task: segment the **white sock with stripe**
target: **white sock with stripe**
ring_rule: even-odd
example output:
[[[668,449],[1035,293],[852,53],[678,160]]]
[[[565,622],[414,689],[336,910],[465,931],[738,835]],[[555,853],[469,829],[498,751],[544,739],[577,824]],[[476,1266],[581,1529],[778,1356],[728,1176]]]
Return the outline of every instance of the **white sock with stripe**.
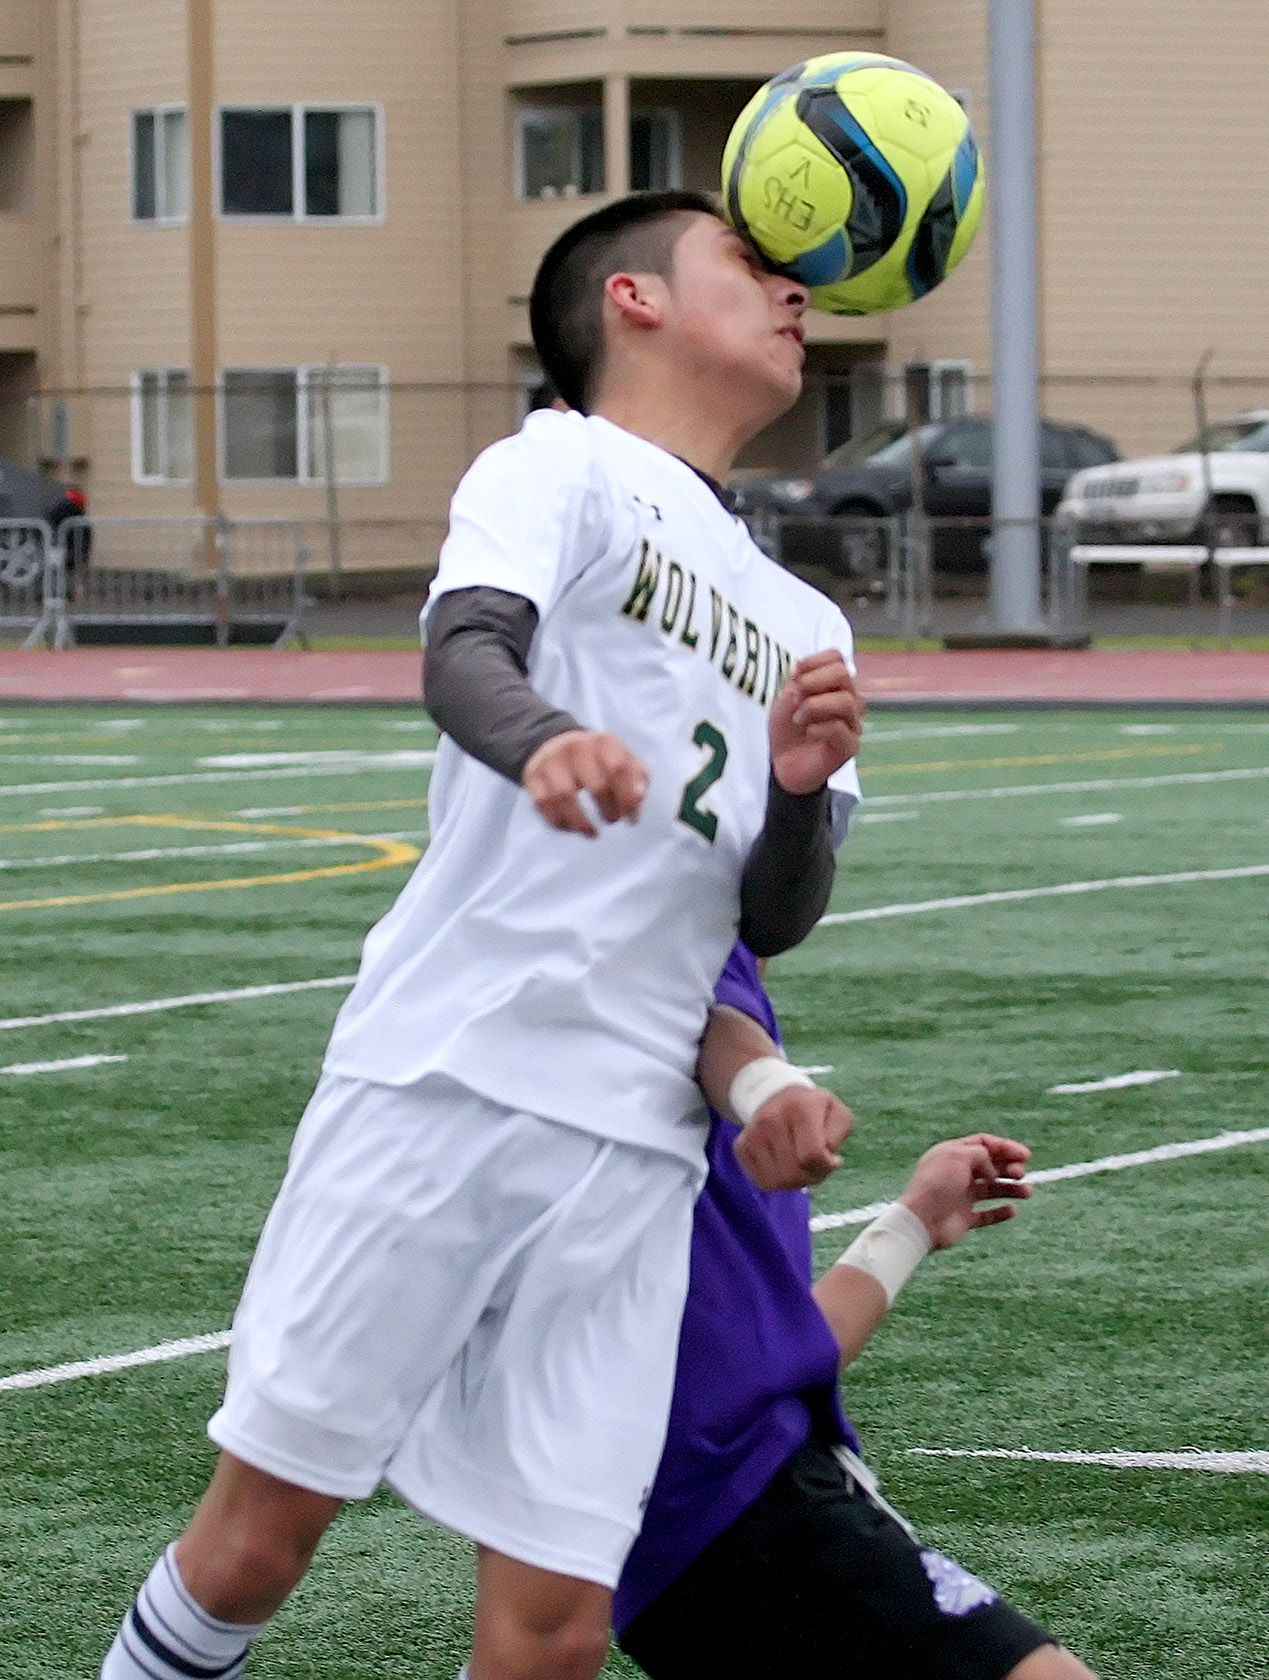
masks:
[[[171,1546],[158,1560],[133,1603],[102,1666],[100,1680],[239,1680],[245,1669],[252,1642],[265,1624],[247,1625],[223,1622],[212,1617],[195,1602],[181,1579],[175,1560],[175,1546]]]

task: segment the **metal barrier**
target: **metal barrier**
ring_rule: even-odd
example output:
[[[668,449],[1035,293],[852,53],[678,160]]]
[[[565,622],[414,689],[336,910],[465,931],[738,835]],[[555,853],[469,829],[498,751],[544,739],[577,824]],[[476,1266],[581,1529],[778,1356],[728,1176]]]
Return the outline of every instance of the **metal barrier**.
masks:
[[[879,597],[884,620],[900,635],[911,641],[928,632],[932,598],[927,548],[910,515],[903,518],[807,517],[757,508],[747,519],[755,540],[770,556],[786,566],[819,568],[861,595]]]
[[[23,647],[33,647],[46,640],[54,640],[59,602],[60,566],[50,563],[50,557],[55,553],[55,539],[47,522],[40,520],[0,519],[0,629],[26,631]]]
[[[984,629],[988,610],[992,522],[981,516],[930,515],[914,508],[893,519],[754,513],[751,526],[761,547],[785,564],[825,571],[834,581],[830,591],[837,595],[856,594],[846,608],[861,633],[895,635],[913,644],[918,638]],[[1044,628],[1055,634],[1071,631],[1082,612],[1068,555],[1070,533],[1054,518],[1039,519],[1041,566],[1041,609]]]
[[[54,638],[55,646],[73,646],[83,631],[145,632],[161,625],[172,631],[206,629],[217,646],[228,646],[238,631],[265,632],[276,648],[302,637],[303,578],[307,555],[298,523],[288,520],[227,520],[201,516],[155,517],[92,516],[67,520],[59,531],[59,552],[52,569],[62,564],[67,582]]]
[[[1190,607],[1197,608],[1201,600],[1201,581],[1204,568],[1211,566],[1216,578],[1217,634],[1226,642],[1233,640],[1235,603],[1233,575],[1240,568],[1269,567],[1269,547],[1211,547],[1199,544],[1161,545],[1071,544],[1066,551],[1066,563],[1071,579],[1070,591],[1074,621],[1082,625],[1088,618],[1088,576],[1091,568],[1103,565],[1138,565],[1181,570],[1188,575]]]

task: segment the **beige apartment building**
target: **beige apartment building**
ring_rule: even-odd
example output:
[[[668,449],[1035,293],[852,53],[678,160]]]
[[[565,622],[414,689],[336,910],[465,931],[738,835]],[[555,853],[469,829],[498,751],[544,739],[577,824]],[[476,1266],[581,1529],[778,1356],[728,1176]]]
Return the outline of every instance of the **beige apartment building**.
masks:
[[[963,98],[990,157],[985,0],[802,0],[795,10],[734,0],[274,0],[0,0],[0,455],[37,460],[84,483],[96,513],[173,514],[216,504],[232,515],[423,521],[414,541],[433,552],[451,488],[474,451],[514,425],[535,375],[525,301],[536,259],[561,227],[611,194],[653,185],[716,189],[719,155],[732,118],[760,82],[796,59],[840,49],[884,50],[919,63]],[[1212,403],[1223,411],[1269,401],[1269,106],[1264,97],[1269,11],[1263,0],[1213,0],[1200,14],[1171,0],[1040,0],[1042,354],[1046,411],[1110,432],[1127,452],[1177,443],[1191,425],[1187,377],[1203,350],[1214,349]],[[937,414],[990,406],[989,239],[986,230],[959,271],[921,304],[869,321],[812,318],[808,386],[798,409],[751,447],[748,464],[793,469],[909,404]],[[401,560],[364,548],[363,564]]]

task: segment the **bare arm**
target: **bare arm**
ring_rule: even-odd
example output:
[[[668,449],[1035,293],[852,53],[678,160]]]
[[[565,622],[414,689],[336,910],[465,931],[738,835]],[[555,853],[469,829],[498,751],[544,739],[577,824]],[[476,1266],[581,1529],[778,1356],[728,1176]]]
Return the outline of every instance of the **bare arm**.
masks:
[[[781,1050],[756,1020],[741,1011],[718,1003],[712,1007],[698,1057],[697,1078],[713,1110],[743,1126],[735,1145],[737,1157],[757,1187],[766,1190],[805,1188],[826,1178],[841,1163],[837,1150],[852,1129],[853,1117],[840,1101],[788,1065]],[[749,1114],[737,1110],[746,1108],[746,1092],[758,1099]]]
[[[895,1246],[898,1269],[918,1259],[922,1244],[928,1249],[953,1247],[968,1231],[1002,1223],[1016,1212],[1007,1202],[1029,1198],[1030,1186],[1020,1182],[1031,1151],[1013,1140],[982,1133],[938,1143],[922,1155],[898,1205],[913,1218],[898,1217],[893,1234],[884,1238]],[[864,1235],[816,1284],[813,1293],[839,1344],[843,1369],[860,1353],[885,1316],[893,1298],[879,1277],[862,1267],[870,1262]],[[981,1208],[980,1201],[1004,1198],[1007,1204]],[[851,1263],[852,1252],[864,1265]],[[911,1245],[907,1257],[902,1253],[904,1244]]]

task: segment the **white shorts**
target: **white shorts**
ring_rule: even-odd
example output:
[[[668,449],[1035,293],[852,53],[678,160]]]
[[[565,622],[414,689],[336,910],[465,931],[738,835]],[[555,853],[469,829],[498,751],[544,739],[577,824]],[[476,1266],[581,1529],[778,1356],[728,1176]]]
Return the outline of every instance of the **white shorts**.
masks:
[[[280,1479],[339,1498],[365,1498],[385,1481],[415,1509],[483,1544],[535,1566],[613,1587],[635,1534],[663,1444],[686,1289],[692,1210],[700,1179],[684,1161],[500,1107],[440,1077],[403,1090],[329,1075],[321,1080],[297,1132],[287,1174],[265,1225],[236,1316],[226,1398],[207,1428],[217,1445]]]

